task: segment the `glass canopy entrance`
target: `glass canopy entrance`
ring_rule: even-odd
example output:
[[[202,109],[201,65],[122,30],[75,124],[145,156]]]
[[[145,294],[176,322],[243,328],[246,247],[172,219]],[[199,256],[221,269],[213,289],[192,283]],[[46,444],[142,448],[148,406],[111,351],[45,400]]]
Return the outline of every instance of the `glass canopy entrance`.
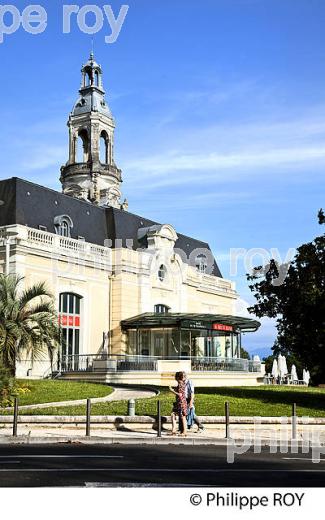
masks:
[[[147,313],[122,321],[122,329],[127,335],[127,355],[156,357],[161,359],[190,358],[223,358],[236,359],[240,358],[241,332],[255,332],[261,324],[255,320],[233,316],[205,314],[186,314],[169,313]]]

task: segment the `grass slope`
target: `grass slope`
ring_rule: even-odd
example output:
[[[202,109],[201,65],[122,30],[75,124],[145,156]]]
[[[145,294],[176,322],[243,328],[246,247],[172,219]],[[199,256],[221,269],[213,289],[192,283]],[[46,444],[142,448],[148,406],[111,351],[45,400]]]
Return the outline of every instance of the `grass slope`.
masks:
[[[224,415],[224,402],[229,400],[231,416],[290,416],[292,403],[297,403],[297,412],[299,416],[325,417],[325,389],[300,387],[270,386],[263,386],[259,387],[236,387],[202,388],[196,390],[196,409],[197,415]],[[160,399],[162,403],[162,414],[169,416],[174,398],[168,389],[162,388],[159,396],[136,401],[136,415],[155,415],[157,408],[157,400]],[[127,415],[127,400],[118,402],[92,404],[92,415]],[[31,411],[31,414],[55,415],[85,415],[85,406],[70,406]]]
[[[68,381],[44,380],[19,380],[19,383],[22,388],[26,388],[30,391],[25,392],[19,396],[19,405],[24,405],[66,401],[83,399],[88,398],[103,397],[109,395],[113,390],[112,388],[105,385],[92,383]]]

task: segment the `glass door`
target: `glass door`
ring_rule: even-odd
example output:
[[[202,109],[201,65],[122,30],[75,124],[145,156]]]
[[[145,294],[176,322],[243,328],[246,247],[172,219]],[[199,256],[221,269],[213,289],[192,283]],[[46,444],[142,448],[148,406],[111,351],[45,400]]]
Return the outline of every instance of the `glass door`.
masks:
[[[154,335],[153,355],[156,357],[163,357],[164,355],[164,335],[165,334],[156,332]]]

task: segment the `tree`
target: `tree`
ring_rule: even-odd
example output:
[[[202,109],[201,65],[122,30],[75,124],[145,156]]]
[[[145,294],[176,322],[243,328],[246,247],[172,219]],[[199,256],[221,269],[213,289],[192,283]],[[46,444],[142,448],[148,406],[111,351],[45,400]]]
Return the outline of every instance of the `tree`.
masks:
[[[273,354],[266,357],[262,360],[265,364],[265,373],[271,373],[272,371],[273,363],[274,359],[277,359],[279,354],[284,352],[283,351],[276,340],[272,348]],[[305,364],[301,364],[301,360],[298,359],[296,355],[292,354],[293,353],[286,352],[286,360],[289,373],[293,364],[296,366],[297,371],[301,376]]]
[[[272,372],[273,361],[277,357],[273,354],[263,358],[263,362],[265,363],[265,373],[268,374]]]
[[[58,317],[53,304],[53,297],[46,288],[44,283],[38,283],[26,289],[22,289],[23,278],[15,275],[6,275],[0,274],[0,363],[13,376],[15,375],[16,361],[20,360],[22,355],[30,357],[33,362],[42,358],[48,352],[52,353],[60,341],[60,331],[58,323]]]
[[[248,274],[247,278],[251,283],[250,288],[254,294],[257,303],[248,309],[258,317],[266,316],[277,319],[277,328],[278,334],[275,352],[287,355],[293,355],[297,362],[310,369],[314,383],[325,382],[325,234],[316,237],[312,242],[300,246],[292,262],[288,264],[279,265],[273,258],[266,267],[256,267],[252,274]],[[320,224],[325,224],[325,216],[323,210],[319,210],[318,218]]]
[[[250,355],[242,346],[240,349],[240,355],[241,359],[246,359],[250,360]]]

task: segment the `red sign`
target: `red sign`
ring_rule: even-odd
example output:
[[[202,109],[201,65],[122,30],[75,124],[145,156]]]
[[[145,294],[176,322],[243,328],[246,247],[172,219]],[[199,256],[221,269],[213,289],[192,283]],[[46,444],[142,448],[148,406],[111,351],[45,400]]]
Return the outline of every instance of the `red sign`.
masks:
[[[233,327],[234,326],[221,324],[215,323],[212,325],[212,329],[214,330],[223,331],[231,332],[233,331]]]
[[[72,326],[79,327],[80,325],[80,316],[70,316],[66,315],[62,314],[64,315],[59,316],[59,325],[61,325],[63,327],[74,327]]]

